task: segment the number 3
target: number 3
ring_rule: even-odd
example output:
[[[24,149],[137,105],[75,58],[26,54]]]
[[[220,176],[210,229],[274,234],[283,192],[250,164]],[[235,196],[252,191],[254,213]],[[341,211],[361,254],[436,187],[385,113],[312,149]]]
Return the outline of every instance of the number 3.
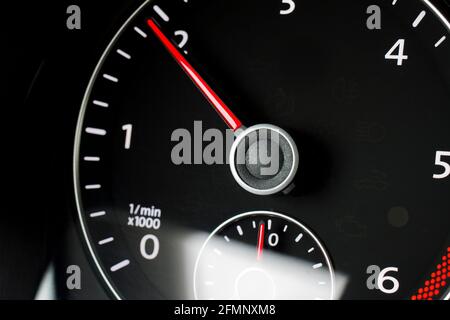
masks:
[[[292,0],[282,0],[282,3],[288,5],[288,8],[283,10],[280,10],[280,15],[288,15],[292,13],[295,9],[295,2]]]

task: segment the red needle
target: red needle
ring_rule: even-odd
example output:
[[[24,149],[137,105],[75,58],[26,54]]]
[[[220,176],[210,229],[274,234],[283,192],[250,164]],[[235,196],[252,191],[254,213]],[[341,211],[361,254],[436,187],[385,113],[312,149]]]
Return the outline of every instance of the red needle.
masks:
[[[265,224],[260,222],[258,234],[257,253],[257,258],[259,261],[262,257],[263,250],[264,244],[264,238]]]
[[[229,128],[236,132],[242,125],[240,121],[220,98],[192,66],[176,47],[164,34],[154,21],[150,19],[147,20],[148,25],[173,57],[198,88],[227,124]]]

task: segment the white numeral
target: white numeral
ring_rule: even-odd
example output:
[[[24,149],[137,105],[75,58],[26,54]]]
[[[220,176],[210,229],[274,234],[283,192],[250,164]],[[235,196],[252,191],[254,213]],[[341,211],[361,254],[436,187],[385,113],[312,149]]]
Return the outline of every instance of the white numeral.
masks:
[[[127,124],[127,125],[122,126],[122,130],[125,131],[125,143],[124,148],[128,150],[131,146],[131,142],[133,126],[131,124]]]
[[[287,5],[287,8],[285,9],[280,10],[280,15],[288,15],[294,12],[296,6],[294,0],[282,0],[282,3]]]
[[[433,177],[435,179],[442,179],[447,178],[450,174],[450,158],[448,162],[443,161],[441,157],[450,157],[450,152],[446,151],[437,151],[436,153],[435,164],[436,166],[440,166],[444,168],[444,169],[443,173],[439,174],[434,174]]]
[[[395,278],[392,276],[385,275],[389,272],[398,272],[398,268],[394,267],[389,267],[384,269],[379,273],[377,281],[377,285],[380,291],[387,294],[392,294],[398,291],[399,287],[399,281]],[[390,282],[392,284],[392,288],[388,289],[385,285],[386,282]]]
[[[278,234],[274,233],[273,233],[269,235],[268,240],[269,245],[273,247],[277,246],[278,242],[279,242],[279,238]]]
[[[159,239],[154,235],[150,234],[143,237],[140,243],[140,250],[141,254],[144,258],[148,260],[152,260],[156,258],[158,256],[159,250]],[[151,253],[147,253],[147,243],[150,239],[153,243],[153,249]]]
[[[403,39],[399,39],[390,50],[386,53],[385,58],[386,59],[397,60],[397,64],[398,66],[402,66],[403,62],[403,60],[407,60],[408,56],[404,54],[405,48],[405,40]],[[398,51],[398,54],[395,54],[395,51]]]
[[[398,272],[399,269],[396,267],[389,267],[382,269],[377,265],[370,265],[366,271],[370,276],[367,278],[366,285],[369,290],[378,290],[386,294],[392,294],[398,291],[400,284],[398,280],[393,276],[388,276],[387,273],[392,272]]]
[[[178,47],[181,49],[187,44],[189,37],[187,32],[183,30],[178,30],[174,32],[175,36],[177,36],[181,37],[181,41],[179,42]]]

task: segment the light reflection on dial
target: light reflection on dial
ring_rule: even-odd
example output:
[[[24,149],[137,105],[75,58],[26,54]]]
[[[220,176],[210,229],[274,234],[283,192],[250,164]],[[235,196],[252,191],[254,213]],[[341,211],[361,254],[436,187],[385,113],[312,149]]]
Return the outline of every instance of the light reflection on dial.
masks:
[[[285,215],[267,211],[255,211],[236,216],[220,225],[208,238],[202,248],[197,261],[194,273],[194,292],[197,299],[257,299],[265,300],[272,299],[333,299],[335,280],[333,268],[330,259],[323,246],[312,232],[299,222]]]

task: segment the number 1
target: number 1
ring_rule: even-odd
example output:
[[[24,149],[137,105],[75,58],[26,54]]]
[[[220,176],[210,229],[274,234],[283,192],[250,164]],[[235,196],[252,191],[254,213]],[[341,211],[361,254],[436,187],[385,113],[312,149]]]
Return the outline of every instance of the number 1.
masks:
[[[124,148],[128,150],[131,146],[131,142],[133,126],[131,124],[127,124],[122,126],[122,130],[125,131],[125,143]]]

